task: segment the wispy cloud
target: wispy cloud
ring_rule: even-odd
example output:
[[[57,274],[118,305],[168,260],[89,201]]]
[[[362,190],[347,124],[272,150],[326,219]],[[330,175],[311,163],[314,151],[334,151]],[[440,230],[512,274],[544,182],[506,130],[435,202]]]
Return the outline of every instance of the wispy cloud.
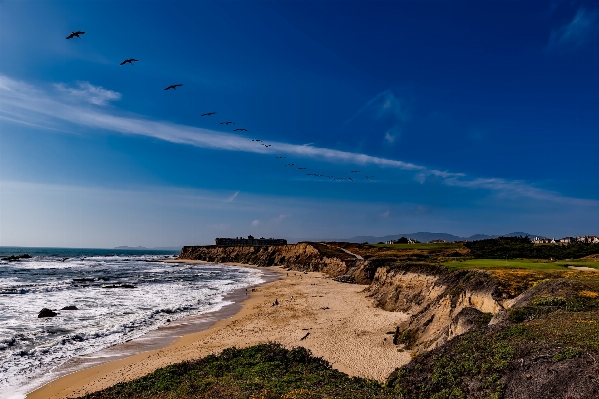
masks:
[[[239,195],[239,191],[236,191],[235,193],[230,196],[226,199],[223,201],[229,203],[234,201],[235,198]]]
[[[390,214],[390,212],[391,211],[387,210],[381,214],[380,217],[383,218],[388,218]]]
[[[552,51],[575,48],[579,48],[595,37],[599,36],[599,13],[595,10],[587,10],[584,6],[578,9],[572,20],[568,23],[555,30],[551,33],[547,49]]]
[[[116,110],[73,104],[47,92],[0,74],[0,118],[9,115],[13,119],[24,122],[41,125],[63,121],[76,125],[116,132],[121,134],[146,136],[170,142],[204,148],[232,151],[272,154],[271,150],[254,144],[248,137],[224,132],[167,122],[150,120],[141,116],[119,115]],[[537,188],[524,182],[507,180],[496,178],[472,178],[463,173],[439,170],[412,163],[354,152],[342,151],[329,148],[270,141],[278,153],[292,156],[316,159],[327,162],[390,168],[413,173],[419,182],[426,183],[431,177],[435,181],[448,185],[476,189],[484,189],[507,194],[551,201],[599,205],[599,201],[566,197],[557,193]],[[385,91],[369,102],[376,100],[389,99]],[[390,112],[396,113],[391,100],[389,107]],[[230,197],[233,202],[237,193]]]
[[[537,188],[523,181],[514,181],[498,178],[483,178],[463,179],[449,178],[444,180],[445,185],[469,188],[484,189],[491,190],[505,197],[525,197],[545,201],[549,201],[573,205],[592,206],[599,206],[599,200],[576,198],[564,196],[557,192]]]
[[[385,134],[384,139],[391,144],[394,143],[398,136],[400,132],[398,132],[393,129],[389,129]]]
[[[408,111],[407,102],[396,96],[392,89],[388,89],[378,94],[370,100],[351,117],[345,121],[346,126],[363,114],[370,113],[376,118],[380,118],[391,115],[399,120],[404,121],[408,120],[410,117],[410,112]]]
[[[251,226],[255,227],[259,225],[260,223],[260,221],[259,220],[255,220],[251,222]]]
[[[383,92],[383,96],[380,98],[381,102],[377,110],[379,119],[380,118],[391,116],[398,122],[405,122],[411,118],[411,114],[408,108],[407,101],[396,96],[392,90],[388,90]]]
[[[411,111],[408,101],[396,95],[392,89],[388,89],[378,94],[357,111],[357,113],[345,122],[346,126],[350,124],[360,117],[365,115],[369,120],[371,125],[374,120],[379,129],[384,132],[383,139],[389,144],[394,144],[401,135],[404,126],[411,118]]]
[[[64,83],[54,84],[55,88],[61,92],[65,93],[74,98],[88,102],[97,105],[105,105],[111,101],[120,100],[121,94],[114,91],[105,89],[99,86],[95,86],[87,82],[77,82],[77,88],[67,87]]]

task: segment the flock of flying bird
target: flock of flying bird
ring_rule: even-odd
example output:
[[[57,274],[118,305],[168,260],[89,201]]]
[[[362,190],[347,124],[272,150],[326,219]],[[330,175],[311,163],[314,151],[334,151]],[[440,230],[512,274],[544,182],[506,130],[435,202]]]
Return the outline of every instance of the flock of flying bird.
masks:
[[[311,173],[307,173],[306,175],[316,177],[326,177],[333,180],[342,180],[355,181],[350,177],[346,178],[331,176],[333,175],[327,175]],[[86,33],[83,31],[75,31],[65,38],[67,39],[71,39],[75,37],[81,39],[81,35]],[[139,62],[139,60],[133,58],[129,58],[120,63],[121,66],[127,64],[133,65],[133,62]],[[266,148],[272,147],[272,145],[264,143],[261,139],[253,139],[250,141],[258,143]],[[176,91],[176,88],[182,86],[182,84],[174,84],[163,89],[166,91],[172,89]],[[232,132],[247,132],[248,130],[244,128],[235,128]],[[215,115],[218,112],[210,112],[199,115],[203,117]],[[227,126],[236,123],[231,121],[226,121],[224,122],[220,122],[221,125],[225,125]],[[296,167],[297,165],[293,163],[287,163],[285,167]],[[350,173],[361,173],[361,170],[351,170]],[[286,159],[286,156],[276,156],[276,159]],[[306,167],[298,167],[297,170],[306,170]],[[369,180],[375,176],[364,176]]]

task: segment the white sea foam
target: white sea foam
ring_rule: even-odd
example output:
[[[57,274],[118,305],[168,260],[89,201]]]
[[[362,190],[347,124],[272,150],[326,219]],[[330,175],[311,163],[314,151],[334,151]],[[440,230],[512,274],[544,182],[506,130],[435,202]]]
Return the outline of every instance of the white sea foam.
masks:
[[[23,261],[0,264],[0,363],[0,392],[14,392],[10,399],[24,398],[23,387],[74,356],[91,354],[109,346],[141,336],[171,320],[175,320],[188,315],[216,311],[226,304],[222,297],[231,290],[261,283],[261,272],[251,269],[212,265],[157,264],[148,261],[155,260],[157,256],[97,256],[60,259],[51,256],[39,257]],[[51,318],[38,318],[37,314],[43,307],[57,311],[58,316]],[[68,305],[76,305],[78,310],[59,310]],[[132,286],[136,288],[106,288]]]

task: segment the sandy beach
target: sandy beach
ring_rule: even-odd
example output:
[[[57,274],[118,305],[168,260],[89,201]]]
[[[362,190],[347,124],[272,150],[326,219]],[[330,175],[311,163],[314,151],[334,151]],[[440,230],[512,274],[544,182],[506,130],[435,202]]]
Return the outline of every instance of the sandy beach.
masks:
[[[218,353],[229,346],[244,347],[271,341],[279,342],[287,347],[302,346],[311,350],[314,355],[325,358],[337,369],[350,375],[383,380],[397,367],[407,363],[410,359],[409,352],[398,352],[387,332],[394,330],[396,325],[407,318],[407,314],[388,312],[374,307],[363,291],[366,286],[340,283],[321,273],[303,273],[285,270],[280,267],[270,267],[265,269],[280,272],[281,279],[260,286],[250,291],[240,310],[231,317],[218,321],[207,330],[182,336],[164,348],[141,353],[72,373],[56,380],[29,394],[26,398],[37,399],[72,398],[108,387],[117,383],[137,378],[169,364],[203,357],[209,354]],[[276,299],[278,305],[273,306]]]

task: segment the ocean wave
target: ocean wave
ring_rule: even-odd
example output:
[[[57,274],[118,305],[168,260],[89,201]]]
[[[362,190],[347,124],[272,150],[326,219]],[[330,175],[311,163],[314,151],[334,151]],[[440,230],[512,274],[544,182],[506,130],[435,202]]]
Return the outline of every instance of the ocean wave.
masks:
[[[109,346],[137,338],[167,323],[189,315],[215,311],[230,303],[222,298],[227,292],[262,282],[261,273],[256,270],[216,265],[156,264],[145,260],[157,258],[153,256],[94,256],[64,261],[32,259],[29,263],[19,262],[0,266],[4,276],[0,281],[0,307],[3,311],[0,333],[0,389],[22,386],[23,381],[39,378],[44,373],[74,356],[88,355]],[[38,318],[37,314],[44,307],[54,309],[59,315],[51,318]],[[63,264],[70,262],[70,268],[37,267],[41,264]],[[123,287],[123,283],[133,285],[136,289],[102,288],[102,284]],[[68,305],[76,305],[77,310],[59,310]]]

